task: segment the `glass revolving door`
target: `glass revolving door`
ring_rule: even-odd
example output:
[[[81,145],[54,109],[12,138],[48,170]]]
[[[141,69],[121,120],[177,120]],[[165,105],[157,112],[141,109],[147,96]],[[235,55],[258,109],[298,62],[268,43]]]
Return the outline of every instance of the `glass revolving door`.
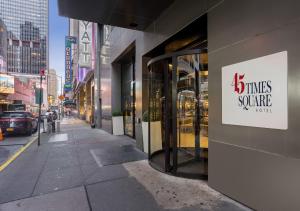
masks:
[[[208,82],[207,55],[207,50],[188,50],[158,57],[151,60],[148,65],[150,75],[149,96],[149,157],[151,165],[160,170],[181,176],[188,177],[207,178],[208,134],[208,92],[207,88]]]

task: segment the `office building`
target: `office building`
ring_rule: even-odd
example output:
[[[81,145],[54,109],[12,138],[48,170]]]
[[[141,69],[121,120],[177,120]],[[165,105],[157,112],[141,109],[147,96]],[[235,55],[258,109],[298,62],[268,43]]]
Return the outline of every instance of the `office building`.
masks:
[[[6,66],[7,60],[7,31],[6,26],[0,17],[0,72],[2,73],[6,73],[7,69],[7,64]]]
[[[58,95],[57,97],[58,89],[58,79],[59,79],[57,75],[56,74],[56,70],[52,69],[50,69],[47,75],[47,81],[48,89],[47,87],[48,93],[48,104],[51,105],[56,104],[58,100]]]
[[[0,0],[0,16],[7,28],[8,34],[8,45],[7,70],[11,73],[37,75],[41,69],[48,69],[48,0]]]

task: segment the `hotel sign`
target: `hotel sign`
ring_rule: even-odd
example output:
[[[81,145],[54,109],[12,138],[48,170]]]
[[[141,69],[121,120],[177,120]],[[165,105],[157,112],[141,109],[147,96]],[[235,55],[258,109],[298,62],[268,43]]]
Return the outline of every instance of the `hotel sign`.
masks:
[[[281,129],[284,130],[288,128],[287,107],[287,51],[277,53],[227,66],[222,67],[222,123],[226,124],[257,127],[277,129]]]
[[[92,22],[84,21],[79,21],[79,63],[80,67],[92,68],[92,48],[93,28],[93,24]]]

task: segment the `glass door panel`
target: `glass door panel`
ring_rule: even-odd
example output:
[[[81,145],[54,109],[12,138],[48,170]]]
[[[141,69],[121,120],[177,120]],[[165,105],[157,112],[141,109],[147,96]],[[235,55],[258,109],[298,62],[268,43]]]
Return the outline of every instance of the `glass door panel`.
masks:
[[[162,170],[165,170],[165,156],[163,148],[164,148],[165,144],[164,136],[165,132],[164,130],[165,126],[165,118],[164,120],[165,115],[163,115],[165,111],[165,103],[164,74],[164,70],[165,66],[163,60],[155,63],[150,66],[150,78],[149,101],[149,115],[146,120],[147,122],[148,120],[149,134],[150,143],[149,147],[150,155],[153,155],[153,160],[152,160],[155,165]]]
[[[122,71],[122,108],[124,120],[124,133],[129,136],[134,137],[134,115],[135,109],[134,90],[133,69],[133,64],[129,63],[131,64],[123,64]]]
[[[208,135],[208,76],[207,65],[204,65],[206,56],[204,55],[207,53],[201,53],[197,54],[193,54],[178,56],[177,59],[177,135],[177,174],[207,175]]]
[[[199,149],[199,141],[196,142],[196,136],[200,134],[196,132],[197,117],[197,113],[196,109],[197,105],[196,78],[196,73],[199,69],[199,57],[198,53],[193,55],[185,55],[177,57],[177,157],[177,164],[178,168],[182,165],[194,160],[196,152],[196,149]]]

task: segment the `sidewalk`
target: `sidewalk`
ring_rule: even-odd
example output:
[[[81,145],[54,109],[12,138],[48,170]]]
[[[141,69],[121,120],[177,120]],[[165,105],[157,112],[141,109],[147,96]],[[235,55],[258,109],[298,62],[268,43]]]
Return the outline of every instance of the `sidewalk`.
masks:
[[[113,136],[101,130],[91,128],[82,121],[75,119],[65,119],[61,125],[61,133],[50,136],[43,135],[40,148],[34,143],[0,174],[0,211],[17,210],[31,211],[52,210],[73,211],[98,210],[111,211],[118,210],[122,211],[184,210],[226,210],[231,211],[248,209],[208,187],[205,181],[184,179],[167,175],[153,169],[149,166],[144,153],[136,149],[134,140],[126,136]]]

